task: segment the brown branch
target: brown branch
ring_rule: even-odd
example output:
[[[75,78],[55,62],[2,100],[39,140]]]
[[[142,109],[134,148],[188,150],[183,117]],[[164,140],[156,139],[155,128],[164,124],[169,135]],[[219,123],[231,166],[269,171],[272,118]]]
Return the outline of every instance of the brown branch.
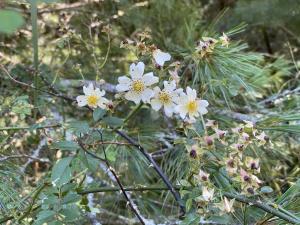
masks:
[[[145,223],[143,219],[139,213],[137,211],[133,205],[133,204],[125,191],[123,186],[113,168],[111,167],[107,158],[104,146],[102,145],[103,150],[105,158],[103,159],[95,154],[93,156],[98,159],[105,162],[105,163],[107,167],[114,177],[124,196],[133,212],[137,217],[141,223],[141,224],[145,225]],[[86,152],[88,152],[87,148],[86,150],[83,143],[79,140],[78,139],[78,143],[82,149]],[[102,132],[101,135],[101,140],[103,143],[102,136]]]
[[[22,158],[28,158],[33,160],[36,161],[47,163],[52,163],[48,160],[50,159],[43,158],[40,158],[24,154],[19,154],[21,155],[15,155],[5,156],[0,158],[0,162],[2,162],[8,160]]]

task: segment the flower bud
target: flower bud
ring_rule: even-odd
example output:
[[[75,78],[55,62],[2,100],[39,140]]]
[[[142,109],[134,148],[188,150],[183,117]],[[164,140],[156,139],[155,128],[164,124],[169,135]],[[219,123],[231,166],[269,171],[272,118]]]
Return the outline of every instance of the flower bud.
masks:
[[[212,137],[210,136],[205,136],[205,138],[204,139],[207,146],[212,146],[214,141]]]

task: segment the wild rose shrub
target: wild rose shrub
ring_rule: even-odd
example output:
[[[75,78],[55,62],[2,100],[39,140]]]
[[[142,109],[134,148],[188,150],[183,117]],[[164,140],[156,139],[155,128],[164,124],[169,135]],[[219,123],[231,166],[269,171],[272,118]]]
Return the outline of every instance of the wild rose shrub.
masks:
[[[74,14],[63,14],[60,19],[61,25],[53,42],[47,42],[47,36],[40,32],[44,47],[39,48],[48,57],[35,59],[33,69],[22,54],[18,65],[11,59],[0,64],[1,75],[10,89],[14,85],[18,93],[5,94],[1,112],[4,116],[1,140],[3,151],[0,156],[0,201],[1,223],[16,224],[101,224],[158,224],[262,224],[267,223],[286,224],[299,222],[299,182],[293,177],[287,182],[282,176],[289,177],[287,171],[297,175],[298,169],[289,170],[289,165],[297,165],[298,155],[294,156],[293,150],[299,148],[299,99],[297,95],[299,87],[272,95],[272,87],[296,83],[294,78],[285,83],[284,77],[292,71],[290,64],[277,56],[270,62],[258,53],[246,51],[247,46],[238,36],[245,26],[240,26],[217,33],[214,26],[201,26],[192,19],[200,12],[197,3],[187,7],[184,2],[179,1],[171,7],[166,7],[169,1],[157,1],[150,8],[150,13],[171,19],[178,22],[166,24],[170,32],[161,32],[163,22],[160,18],[152,19],[153,30],[146,28],[128,35],[120,34],[126,20],[100,22],[93,13],[87,27],[88,33],[76,31],[74,24],[86,24],[80,20],[72,21]],[[47,23],[35,24],[34,0],[29,5],[32,11],[33,43],[37,44],[33,28],[48,29]],[[30,155],[24,153],[23,141],[26,147],[38,146]],[[121,9],[112,18],[117,20],[125,14]],[[47,10],[38,16],[53,23],[54,19],[43,15]],[[4,12],[5,18],[14,17],[14,13]],[[63,55],[68,52],[64,60],[60,56],[56,58],[56,51]],[[265,103],[274,104],[277,108],[268,109]],[[63,77],[70,72],[74,80]],[[33,54],[42,57],[34,46]],[[135,7],[143,7],[144,2],[134,4]],[[22,41],[23,31],[18,31]],[[13,31],[21,25],[16,23]]]

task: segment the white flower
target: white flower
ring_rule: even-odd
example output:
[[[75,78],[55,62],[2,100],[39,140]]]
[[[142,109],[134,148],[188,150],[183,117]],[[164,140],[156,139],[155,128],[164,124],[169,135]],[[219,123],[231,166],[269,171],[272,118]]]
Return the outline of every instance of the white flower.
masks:
[[[157,50],[154,50],[152,54],[153,54],[153,57],[156,63],[157,64],[162,67],[163,67],[165,62],[168,61],[172,60],[171,59],[171,55],[169,53],[163,52],[159,49],[155,49]]]
[[[202,189],[202,196],[204,200],[208,202],[212,200],[214,195],[214,189],[208,190],[207,187],[204,186]]]
[[[225,213],[230,213],[234,212],[233,203],[234,205],[235,199],[230,200],[230,202],[225,196],[223,202],[217,205],[220,210]]]
[[[227,35],[224,33],[223,34],[220,38],[219,38],[221,42],[221,45],[224,46],[228,47],[229,43],[229,39]]]
[[[76,98],[77,101],[79,106],[82,107],[87,105],[92,108],[96,108],[99,107],[103,109],[107,108],[106,107],[106,105],[109,101],[105,98],[103,96],[105,95],[105,91],[103,89],[102,91],[98,88],[93,89],[95,88],[91,82],[87,87],[83,85],[83,89],[84,95],[81,95]]]
[[[176,110],[180,115],[181,118],[183,119],[188,115],[191,120],[193,120],[201,114],[202,115],[207,113],[208,112],[206,108],[209,104],[206,100],[198,100],[196,90],[192,89],[188,87],[187,86],[186,93],[181,93],[180,97],[178,99]]]
[[[151,101],[150,103],[153,109],[156,111],[163,107],[165,113],[168,117],[172,116],[175,110],[176,103],[178,100],[179,95],[184,90],[180,89],[176,89],[176,83],[175,81],[171,81],[170,83],[166,81],[164,81],[164,89],[162,90],[158,87],[154,87],[154,97]]]
[[[208,181],[210,174],[209,174],[205,172],[200,169],[199,173],[197,177],[199,180],[204,181]]]
[[[122,76],[117,79],[119,83],[116,87],[117,91],[120,92],[126,92],[125,97],[126,99],[135,102],[137,105],[141,100],[145,103],[149,103],[151,98],[154,96],[154,91],[149,87],[152,85],[158,82],[158,77],[155,77],[152,72],[143,75],[145,66],[143,62],[139,62],[138,64],[134,64],[134,63],[130,65],[130,72],[131,80],[130,78],[126,76]]]

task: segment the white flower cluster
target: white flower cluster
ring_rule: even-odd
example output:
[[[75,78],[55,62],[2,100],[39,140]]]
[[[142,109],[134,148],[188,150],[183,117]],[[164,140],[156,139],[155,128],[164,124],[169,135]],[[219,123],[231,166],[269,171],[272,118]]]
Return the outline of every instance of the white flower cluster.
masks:
[[[149,103],[155,111],[164,110],[166,116],[170,117],[177,113],[183,119],[185,119],[190,122],[195,122],[195,118],[208,112],[206,108],[209,104],[206,100],[201,100],[197,98],[197,91],[187,86],[185,93],[182,88],[176,88],[176,80],[168,81],[163,81],[163,89],[157,86],[153,87],[153,85],[159,83],[159,78],[157,77],[151,72],[144,74],[145,66],[144,62],[139,62],[136,64],[134,63],[130,65],[130,72],[129,70],[130,77],[126,76],[122,76],[117,79],[119,83],[116,87],[117,91],[124,94],[125,99],[132,101],[136,104],[142,103]],[[82,107],[87,105],[92,108],[96,108],[99,107],[103,109],[107,107],[109,100],[104,97],[105,91],[98,88],[94,88],[93,84],[89,84],[87,87],[83,87],[84,95],[78,96],[77,101],[79,106]],[[170,55],[159,50],[153,57],[156,62],[163,67],[165,61],[169,61],[171,57]]]
[[[167,81],[163,81],[164,88],[162,89],[157,86],[152,88],[152,86],[160,81],[152,72],[144,74],[144,70],[145,66],[143,62],[140,62],[136,64],[131,64],[130,69],[130,77],[126,76],[122,76],[117,79],[119,83],[116,87],[118,92],[125,92],[125,99],[132,101],[136,104],[138,104],[141,102],[150,103],[153,109],[157,111],[163,108],[166,115],[170,117],[175,113],[178,113],[182,119],[186,119],[193,120],[201,114],[202,115],[207,113],[207,109],[208,103],[206,100],[201,100],[197,98],[196,90],[192,89],[189,87],[186,88],[186,92],[184,92],[182,88],[176,88],[176,83],[174,80],[169,82]]]

